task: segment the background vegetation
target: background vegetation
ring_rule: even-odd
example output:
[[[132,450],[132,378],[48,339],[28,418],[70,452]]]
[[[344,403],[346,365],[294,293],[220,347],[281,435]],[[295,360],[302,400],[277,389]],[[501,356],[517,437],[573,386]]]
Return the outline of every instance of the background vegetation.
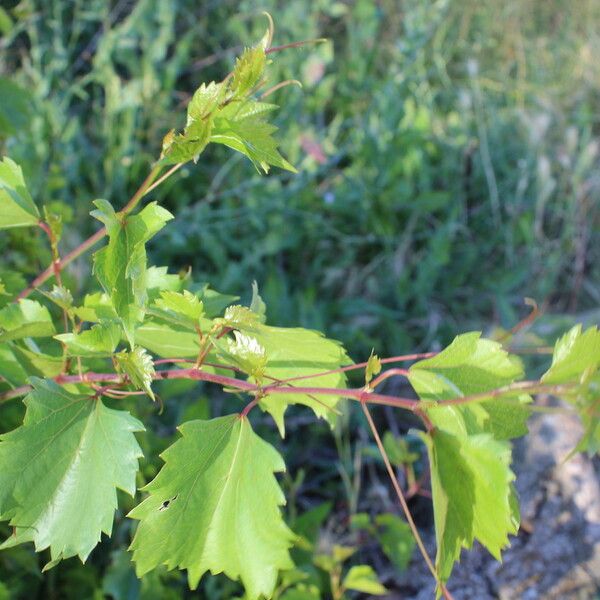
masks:
[[[156,198],[178,217],[152,247],[151,263],[177,268],[223,292],[249,297],[251,280],[257,280],[272,324],[313,326],[344,342],[354,359],[365,358],[373,347],[381,356],[440,348],[457,332],[471,328],[512,327],[524,314],[523,297],[533,297],[550,312],[569,313],[595,309],[600,302],[600,145],[600,4],[594,0],[523,0],[503,3],[474,0],[243,1],[151,0],[7,0],[0,10],[0,151],[22,164],[34,198],[62,215],[66,230],[61,246],[69,250],[92,231],[91,201],[103,197],[120,207],[142,181],[166,131],[182,125],[183,108],[198,83],[223,77],[240,48],[257,40],[264,29],[263,9],[275,16],[277,44],[326,36],[330,42],[278,54],[273,79],[300,79],[304,90],[291,86],[276,93],[284,152],[301,173],[276,172],[261,178],[247,161],[211,146],[198,165],[184,168],[156,192]],[[336,509],[323,521],[329,541],[353,539],[348,518],[361,507],[394,504],[380,486],[360,419],[332,434],[300,411],[287,439],[289,517],[332,499]],[[22,548],[0,553],[0,597],[180,598],[186,585],[178,574],[157,573],[135,583],[125,552],[130,524],[121,520],[115,537],[96,551],[85,569],[72,559],[41,577],[36,555]],[[34,275],[51,261],[42,232],[19,231],[0,237],[0,273],[9,293],[25,286],[17,271]],[[166,444],[183,415],[220,414],[219,398],[209,403],[178,384],[160,390],[166,406],[157,435],[147,434],[143,443],[153,456]],[[201,591],[208,598],[229,597],[237,591],[216,577]],[[77,262],[67,275],[76,289],[86,292],[89,274]],[[0,411],[1,430],[13,428],[21,408],[16,403]],[[415,507],[426,524],[428,506],[417,498]],[[397,435],[411,424],[390,424]],[[148,462],[147,477],[160,465]]]

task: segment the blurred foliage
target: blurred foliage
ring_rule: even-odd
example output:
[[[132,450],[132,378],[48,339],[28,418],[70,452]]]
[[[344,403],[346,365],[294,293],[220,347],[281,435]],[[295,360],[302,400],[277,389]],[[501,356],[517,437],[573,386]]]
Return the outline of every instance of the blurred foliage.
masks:
[[[354,358],[367,358],[373,346],[380,356],[442,346],[457,331],[490,323],[509,329],[524,313],[522,297],[529,296],[559,312],[587,310],[600,303],[600,150],[598,137],[600,122],[600,4],[595,0],[523,0],[500,3],[489,0],[250,1],[212,0],[5,0],[0,9],[0,151],[22,164],[35,200],[66,224],[60,248],[68,251],[92,231],[91,202],[99,197],[123,206],[156,159],[166,131],[183,126],[184,107],[199,82],[220,79],[229,71],[236,51],[263,35],[265,9],[276,18],[275,44],[327,36],[329,42],[280,52],[273,68],[273,80],[300,78],[304,89],[289,87],[275,93],[283,151],[300,173],[277,172],[262,178],[249,163],[216,147],[204,153],[200,164],[187,166],[153,194],[177,218],[152,247],[151,262],[182,269],[228,294],[250,294],[250,281],[257,280],[273,324],[311,326],[343,341]],[[337,501],[317,553],[330,554],[335,544],[362,545],[339,515],[345,512],[390,510],[393,504],[364,463],[377,462],[360,442],[355,454],[342,427],[331,440],[324,426],[310,429],[310,445],[301,439],[306,421],[298,414],[298,440],[288,439],[290,518],[322,499]],[[123,549],[129,540],[130,523],[120,518],[114,536],[94,553],[89,569],[70,561],[41,578],[36,558],[23,547],[0,554],[0,597],[15,598],[164,598],[190,596],[180,575],[156,572],[137,583]],[[0,275],[8,293],[25,286],[19,271],[33,276],[51,260],[42,234],[19,231],[0,237]],[[166,413],[159,418],[141,400],[138,413],[156,421],[157,429],[141,437],[146,454],[157,456],[183,415],[220,414],[221,405],[186,397],[186,382],[161,389]],[[203,598],[226,598],[240,591],[218,576],[205,582]],[[66,275],[72,288],[85,292],[90,274],[76,262]],[[19,406],[3,407],[1,429],[11,429],[22,415]],[[288,585],[327,588],[321,573]],[[155,459],[144,464],[144,480],[152,478],[161,462]],[[359,498],[362,476],[369,493]],[[169,405],[170,395],[185,399]],[[345,494],[339,494],[340,473]]]

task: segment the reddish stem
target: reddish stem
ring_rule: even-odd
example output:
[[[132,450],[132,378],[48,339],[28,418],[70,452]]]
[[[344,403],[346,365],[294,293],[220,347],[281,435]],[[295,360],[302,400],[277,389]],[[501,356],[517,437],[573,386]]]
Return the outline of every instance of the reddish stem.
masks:
[[[300,47],[305,45],[317,43],[323,43],[328,40],[325,38],[317,38],[319,39],[306,40],[294,42],[278,46],[271,47],[265,51],[265,54],[269,54],[281,51],[285,49],[294,48]]]
[[[104,237],[107,233],[106,228],[103,227],[58,261],[54,261],[52,265],[46,269],[36,277],[26,289],[19,293],[15,300],[16,301],[27,297],[56,273],[55,268],[62,269],[88,250]],[[148,187],[150,186],[160,171],[160,167],[154,166],[146,178],[122,210],[125,214],[131,212],[147,192]]]
[[[248,403],[240,414],[240,418],[244,418],[248,416],[249,412],[258,404],[259,401],[256,397],[255,399]]]
[[[545,393],[559,393],[568,391],[576,384],[546,385],[542,384],[538,381],[522,381],[492,390],[471,395],[444,400],[440,400],[435,403],[437,406],[460,405],[478,402],[485,399],[498,397],[509,394],[513,395],[518,392]]]
[[[397,368],[393,368],[388,370],[381,374],[379,376],[369,383],[369,387],[375,388],[387,379],[393,376],[400,376],[407,377],[409,372],[408,370],[404,369]]]
[[[157,371],[154,375],[154,380],[177,379],[188,379],[215,383],[227,388],[231,388],[250,393],[273,394],[296,394],[337,396],[359,401],[388,405],[409,410],[415,409],[418,404],[416,400],[366,392],[362,389],[356,389],[282,386],[274,385],[262,387],[248,381],[216,374],[208,373],[196,368]],[[80,383],[126,383],[127,379],[123,376],[115,373],[85,373],[81,375],[59,375],[53,379],[59,384]],[[0,401],[6,400],[27,394],[33,388],[27,385],[6,392],[0,396]]]
[[[368,362],[362,362],[335,369],[312,374],[298,376],[280,380],[282,384],[302,380],[316,378],[332,374],[346,372],[365,368],[368,364]],[[426,353],[421,353],[402,355],[381,359],[380,363],[385,364],[430,358],[438,354],[434,352],[428,352]]]

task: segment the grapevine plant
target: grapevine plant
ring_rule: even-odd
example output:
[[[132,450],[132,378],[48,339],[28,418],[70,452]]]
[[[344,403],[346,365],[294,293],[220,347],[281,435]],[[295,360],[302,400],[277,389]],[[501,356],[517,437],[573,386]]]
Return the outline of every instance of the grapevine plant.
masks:
[[[248,414],[255,407],[269,414],[284,437],[286,408],[293,404],[304,405],[333,426],[343,400],[357,402],[370,428],[415,541],[437,583],[438,594],[450,598],[445,585],[460,554],[477,540],[498,560],[519,527],[519,510],[511,462],[511,440],[526,434],[535,394],[558,394],[580,415],[585,432],[575,451],[597,452],[600,446],[600,332],[576,326],[556,342],[550,366],[540,380],[525,380],[521,359],[476,331],[460,335],[443,351],[353,362],[340,344],[313,330],[269,326],[265,306],[255,284],[250,306],[235,304],[235,299],[147,263],[146,245],[174,216],[155,202],[141,202],[186,163],[196,162],[209,143],[223,144],[248,157],[259,171],[268,172],[270,166],[295,171],[279,151],[270,117],[276,106],[264,100],[280,83],[263,92],[268,64],[274,51],[300,44],[272,47],[272,25],[259,44],[242,52],[226,79],[199,86],[188,104],[185,129],[165,135],[160,156],[139,188],[120,211],[105,200],[97,200],[91,215],[103,225],[95,234],[64,256],[59,251],[61,224],[54,214],[39,210],[29,193],[20,167],[7,156],[0,163],[0,228],[39,227],[48,235],[53,263],[0,311],[0,374],[3,379],[1,401],[23,397],[26,410],[22,425],[0,437],[0,519],[8,521],[13,533],[1,545],[2,549],[32,541],[37,551],[50,550],[48,568],[73,555],[85,561],[104,534],[110,536],[117,503],[117,488],[134,497],[141,449],[135,437],[145,426],[126,409],[129,396],[146,395],[154,401],[153,382],[178,379],[208,382],[249,399],[242,412],[208,420],[191,420],[180,425],[178,439],[160,455],[164,463],[158,475],[141,490],[142,501],[127,515],[138,523],[130,548],[138,577],[159,566],[186,569],[190,587],[194,589],[207,571],[241,581],[248,599],[272,598],[280,573],[293,568],[290,551],[297,538],[281,516],[285,499],[275,476],[286,468],[279,452],[254,432]],[[384,445],[371,416],[372,405],[385,405],[418,416],[429,460],[437,555],[430,558],[413,520]],[[101,242],[90,263],[98,289],[78,299],[63,283],[62,273],[67,265]],[[369,566],[354,567],[338,588],[385,593]],[[406,377],[417,398],[380,394],[380,385],[390,377]],[[365,384],[357,389],[346,386],[346,372],[364,370]],[[413,360],[409,368],[392,367]],[[117,410],[113,398],[124,404]]]

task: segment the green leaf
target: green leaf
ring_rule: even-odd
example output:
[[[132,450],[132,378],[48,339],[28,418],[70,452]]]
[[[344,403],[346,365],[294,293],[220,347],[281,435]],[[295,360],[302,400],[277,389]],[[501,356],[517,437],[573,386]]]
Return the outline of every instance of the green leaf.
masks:
[[[9,158],[5,157],[0,162],[0,229],[36,225],[40,219],[39,212],[27,189],[20,166]]]
[[[266,384],[297,377],[302,377],[338,369],[351,362],[341,345],[337,342],[326,338],[320,332],[298,328],[283,328],[268,326],[256,321],[239,319],[237,329],[254,338],[265,351],[267,359],[263,377]],[[279,393],[261,397],[260,406],[272,415],[282,436],[284,435],[284,413],[290,404],[302,404],[310,407],[318,417],[323,417],[333,425],[337,414],[336,407],[341,398],[333,395]],[[346,378],[344,372],[334,372],[316,377],[290,382],[290,386],[338,388],[346,388]]]
[[[117,315],[112,305],[110,297],[106,293],[96,292],[98,293],[87,294],[84,298],[83,306],[75,307],[71,308],[71,314],[86,322],[98,322],[102,320],[109,320],[118,319]]]
[[[600,454],[600,378],[596,378],[593,389],[593,396],[590,395],[588,401],[584,403],[579,414],[585,431],[573,452],[587,452],[589,456]]]
[[[134,348],[134,330],[138,322],[142,320],[147,299],[146,260],[145,243],[163,227],[167,221],[173,218],[169,212],[154,203],[150,203],[140,213],[132,215],[117,214],[108,202],[98,199],[95,203],[98,209],[91,213],[106,225],[110,241],[106,246],[94,254],[94,271],[104,290],[111,299],[112,304],[122,324],[130,346]]]
[[[303,513],[294,520],[292,525],[295,532],[306,539],[309,543],[314,545],[317,541],[319,530],[331,512],[332,506],[332,502],[324,502]]]
[[[512,482],[515,478],[510,468],[511,452],[508,442],[494,440],[489,434],[458,436],[437,428],[431,435],[421,435],[427,445],[430,459],[432,492],[437,545],[436,568],[443,582],[448,580],[454,564],[459,559],[461,548],[471,548],[474,540],[479,540],[497,560],[501,560],[501,550],[509,545],[508,535],[517,533],[518,521],[513,504],[515,500]]]
[[[4,342],[27,337],[49,337],[55,335],[55,329],[49,312],[47,308],[36,301],[26,299],[22,299],[18,303],[14,303],[7,306],[0,310],[0,342]]]
[[[27,410],[22,426],[0,437],[0,519],[9,520],[14,532],[1,546],[5,548],[32,540],[38,552],[50,547],[51,565],[62,559],[77,555],[84,562],[99,540],[102,532],[110,536],[117,500],[117,487],[131,495],[135,494],[135,479],[141,451],[132,432],[144,430],[142,424],[126,412],[109,409],[98,399],[68,393],[53,382],[32,378],[34,389],[25,399]]]
[[[167,358],[175,357],[180,358],[197,358],[199,351],[199,338],[197,333],[150,320],[146,320],[143,325],[136,330],[136,341],[138,345],[147,349],[155,355],[160,357]]]
[[[162,267],[152,266],[147,269],[146,275],[147,281],[147,287],[149,295],[152,299],[156,298],[159,294],[159,292],[165,290],[177,292],[181,291],[183,286],[185,277],[178,274],[170,274],[167,267]]]
[[[188,106],[186,125],[183,134],[176,134],[172,131],[163,139],[162,160],[165,164],[182,163],[191,160],[197,161],[198,157],[209,142],[213,124],[213,118],[214,114],[225,99],[227,92],[227,84],[211,82],[207,85],[203,83],[195,92]]]
[[[519,360],[505,351],[499,343],[481,338],[480,332],[472,332],[457,336],[447,348],[432,358],[415,363],[409,370],[409,381],[421,399],[425,401],[422,406],[434,424],[452,433],[460,434],[488,432],[501,439],[510,439],[527,433],[526,421],[530,413],[525,405],[532,400],[529,396],[517,392],[500,397],[487,399],[483,397],[480,402],[451,406],[436,406],[437,401],[446,400],[484,393],[510,384],[523,376],[523,369]]]
[[[262,381],[267,363],[267,356],[265,350],[255,338],[247,335],[238,331],[233,331],[234,338],[229,337],[219,344],[220,354],[231,364],[235,365],[245,373],[252,376],[257,381]]]
[[[250,306],[250,310],[260,317],[260,320],[263,324],[266,320],[266,305],[259,293],[257,281],[253,281],[252,286],[252,297]]]
[[[151,386],[155,372],[154,366],[152,358],[144,348],[138,346],[130,351],[123,351],[115,355],[119,369],[126,373],[132,383],[137,389],[145,391],[154,401],[155,399]]]
[[[199,156],[209,142],[212,129],[212,119],[210,118],[205,121],[194,121],[186,128],[184,134],[177,134],[173,131],[169,132],[163,140],[162,155],[162,159],[163,164],[173,164],[184,163],[192,160],[197,161]]]
[[[7,10],[0,6],[0,33],[5,34],[9,33],[13,27],[13,23],[11,18]]]
[[[317,586],[310,584],[300,584],[288,589],[280,596],[280,600],[321,600],[321,595]]]
[[[30,122],[32,115],[32,108],[31,95],[29,91],[21,87],[10,79],[4,77],[0,77],[0,139],[17,134],[22,130],[26,130],[30,126]],[[3,29],[3,24],[7,23],[5,16],[10,24],[10,19],[0,6],[0,33]]]
[[[194,330],[199,326],[199,322],[204,313],[202,301],[198,299],[198,297],[186,290],[181,293],[165,290],[160,293],[160,297],[156,300],[155,305],[160,309],[166,312],[177,322]]]
[[[226,308],[225,312],[222,318],[217,321],[222,323],[225,327],[238,328],[250,327],[256,324],[262,323],[261,316],[250,308],[240,305],[234,305]]]
[[[206,120],[219,109],[227,94],[227,86],[223,83],[210,82],[209,84],[201,84],[194,94],[188,106],[188,118],[187,125],[188,127],[196,122]]]
[[[19,362],[28,374],[47,378],[54,377],[62,372],[64,367],[64,357],[62,355],[53,355],[40,352],[35,346],[32,346],[36,351],[14,345],[12,351]]]
[[[420,456],[418,452],[412,452],[409,447],[407,440],[403,438],[397,438],[389,431],[385,431],[383,438],[383,442],[384,448],[391,462],[395,466],[400,466],[413,463],[418,460]]]
[[[252,48],[245,49],[241,56],[236,59],[236,63],[233,72],[231,89],[235,96],[244,96],[258,84],[264,72],[266,65],[266,56],[264,47],[260,44]]]
[[[549,384],[569,384],[573,387],[561,392],[561,397],[572,404],[578,413],[585,431],[572,453],[586,451],[591,456],[600,451],[600,376],[597,371],[600,364],[600,333],[596,327],[591,327],[583,333],[581,325],[576,325],[556,342],[551,366],[542,378],[543,382]]]
[[[262,595],[270,598],[276,583],[278,570],[293,567],[288,552],[293,536],[283,521],[280,510],[284,498],[273,473],[285,470],[283,460],[276,450],[255,434],[246,418],[232,415],[208,421],[193,421],[185,423],[179,428],[183,436],[162,454],[165,464],[155,479],[145,489],[150,495],[128,516],[141,520],[131,547],[139,576],[162,564],[170,568],[187,569],[190,586],[195,589],[205,571],[224,574],[234,580],[241,579],[248,599],[253,600]]]
[[[270,166],[275,166],[295,173],[296,169],[278,152],[278,143],[272,135],[277,131],[277,127],[273,125],[260,116],[244,116],[252,113],[253,100],[246,101],[247,106],[238,107],[234,102],[228,112],[224,112],[215,117],[211,138],[211,141],[225,145],[247,156],[255,166],[259,172],[268,173]]]
[[[365,382],[367,386],[370,383],[374,376],[378,375],[381,371],[382,367],[381,362],[378,356],[373,353],[372,351],[367,362],[365,373]]]
[[[345,589],[353,590],[374,595],[386,595],[388,591],[379,581],[377,576],[372,567],[365,565],[358,565],[351,568],[345,577],[342,584]]]
[[[69,289],[62,286],[54,285],[50,293],[45,294],[48,298],[58,306],[64,310],[68,310],[72,307],[73,301],[73,297]]]
[[[397,516],[389,513],[385,513],[377,516],[375,520],[377,527],[376,537],[381,545],[383,551],[400,572],[404,571],[407,567],[412,557],[416,543],[409,525],[404,520]]]
[[[206,284],[202,289],[200,296],[204,306],[205,316],[211,318],[218,316],[224,311],[226,307],[239,300],[238,296],[222,294],[211,289]]]
[[[0,374],[10,386],[12,388],[22,385],[26,382],[28,375],[15,355],[12,345],[9,343],[2,343],[0,346]]]
[[[582,333],[582,325],[578,324],[558,340],[555,345],[551,366],[542,377],[542,381],[549,384],[578,383],[587,378],[597,371],[600,364],[600,333],[596,327],[591,327]]]
[[[121,338],[121,333],[119,325],[113,321],[103,321],[93,326],[88,330],[78,333],[66,333],[53,336],[65,345],[69,354],[73,356],[89,357],[102,356],[111,356],[119,343]]]

